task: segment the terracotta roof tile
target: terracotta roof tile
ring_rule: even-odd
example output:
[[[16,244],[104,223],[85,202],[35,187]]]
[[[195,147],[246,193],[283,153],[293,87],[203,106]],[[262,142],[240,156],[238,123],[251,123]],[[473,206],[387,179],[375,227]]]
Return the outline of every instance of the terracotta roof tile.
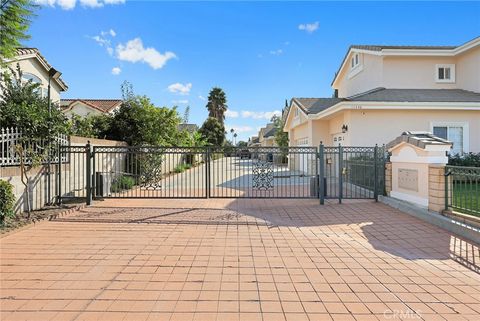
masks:
[[[115,108],[121,105],[122,101],[121,99],[62,99],[60,104],[62,109],[66,110],[70,108],[74,102],[81,102],[89,106],[105,113],[109,112]]]

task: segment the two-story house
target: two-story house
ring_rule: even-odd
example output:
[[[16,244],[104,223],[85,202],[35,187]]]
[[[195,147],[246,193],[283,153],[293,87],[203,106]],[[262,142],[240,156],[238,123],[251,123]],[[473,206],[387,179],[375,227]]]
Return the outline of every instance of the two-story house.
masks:
[[[275,139],[275,135],[276,129],[273,123],[268,123],[267,125],[259,130],[258,136],[259,142],[259,146],[264,147],[269,147],[276,146]]]
[[[289,133],[290,145],[295,146],[317,146],[322,142],[326,145],[366,146],[387,143],[405,131],[428,131],[453,142],[452,153],[480,152],[480,37],[459,46],[400,46],[354,45],[349,48],[331,84],[335,93],[332,98],[292,98],[286,117],[284,131]]]
[[[51,73],[56,71],[47,61],[37,48],[18,48],[16,51],[16,56],[12,59],[6,60],[8,67],[12,69],[16,72],[17,66],[19,66],[22,73],[22,81],[30,81],[39,84],[39,94],[43,97],[47,97],[49,80],[50,78],[50,96],[53,103],[60,103],[60,94],[68,89],[68,87],[61,77],[57,77],[57,75],[48,75]]]

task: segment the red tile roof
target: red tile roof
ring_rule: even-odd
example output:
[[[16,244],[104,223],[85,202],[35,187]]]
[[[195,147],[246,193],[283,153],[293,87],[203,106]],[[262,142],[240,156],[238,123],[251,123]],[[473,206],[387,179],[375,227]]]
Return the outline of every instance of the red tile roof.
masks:
[[[98,110],[104,113],[107,113],[111,111],[115,108],[121,105],[122,101],[121,99],[61,99],[61,104],[62,110],[67,110],[72,107],[74,103],[79,102],[83,103],[88,106]]]
[[[31,48],[21,47],[23,48],[18,48],[16,49],[17,57],[19,57],[31,55],[35,55],[37,59],[41,62],[48,71],[51,67],[52,67],[45,58],[40,52],[37,48]],[[65,91],[68,89],[68,85],[64,82],[62,78],[61,77],[55,80],[59,84],[63,91]]]

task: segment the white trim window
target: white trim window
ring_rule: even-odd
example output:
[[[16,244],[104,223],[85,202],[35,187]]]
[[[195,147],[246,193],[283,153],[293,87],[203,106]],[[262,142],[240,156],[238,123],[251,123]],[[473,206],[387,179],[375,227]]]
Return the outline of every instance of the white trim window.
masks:
[[[33,84],[37,84],[39,85],[38,92],[39,96],[43,98],[43,97],[47,97],[48,93],[48,89],[44,87],[43,88],[42,80],[37,76],[33,74],[24,72],[26,73],[22,73],[22,76],[21,81],[25,83],[30,82]]]
[[[295,108],[294,113],[294,117],[299,117],[300,113],[300,112],[299,108]]]
[[[435,76],[436,82],[443,83],[454,83],[455,81],[455,64],[437,64],[435,68]]]
[[[351,62],[351,69],[353,69],[359,65],[360,63],[360,58],[359,53],[355,53],[352,55]]]
[[[468,123],[444,123],[440,122],[438,123],[433,123],[431,126],[431,130],[433,134],[437,136],[448,140],[452,142],[453,144],[451,152],[452,155],[460,154],[461,155],[469,152],[468,129]]]

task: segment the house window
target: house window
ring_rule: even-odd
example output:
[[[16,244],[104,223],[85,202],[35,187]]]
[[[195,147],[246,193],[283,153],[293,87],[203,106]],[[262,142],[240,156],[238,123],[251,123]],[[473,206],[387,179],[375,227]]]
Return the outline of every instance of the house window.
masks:
[[[455,82],[455,65],[453,64],[440,64],[436,65],[436,82],[442,82],[451,83]]]
[[[26,83],[30,81],[31,83],[39,85],[38,92],[41,97],[46,97],[48,93],[46,88],[42,87],[42,82],[40,78],[33,74],[29,73],[22,73],[22,82],[24,82]]]
[[[352,69],[359,65],[360,59],[359,60],[359,55],[360,54],[356,53],[352,56],[351,61],[351,67]]]
[[[296,117],[300,116],[299,115],[299,109],[297,108],[295,108],[294,115]]]
[[[452,155],[458,154],[462,154],[468,152],[466,144],[466,141],[468,133],[467,132],[468,130],[466,125],[462,125],[454,124],[450,125],[446,124],[441,124],[433,126],[433,134],[444,139],[450,140],[453,144],[451,152]]]

